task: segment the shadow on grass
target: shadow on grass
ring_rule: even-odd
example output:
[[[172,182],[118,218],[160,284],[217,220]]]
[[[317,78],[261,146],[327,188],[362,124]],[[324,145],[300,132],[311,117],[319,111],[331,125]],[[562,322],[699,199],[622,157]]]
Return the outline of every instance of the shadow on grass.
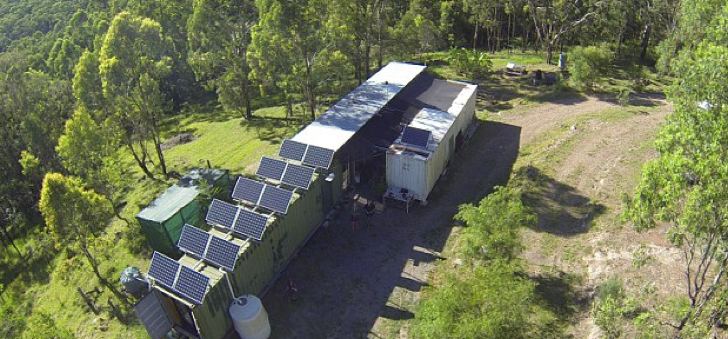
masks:
[[[540,92],[527,97],[529,101],[540,103],[548,103],[571,106],[587,101],[587,98],[584,94],[570,90],[562,90],[551,87]]]
[[[520,183],[523,188],[523,200],[525,205],[537,213],[538,217],[538,222],[535,230],[563,236],[570,236],[588,231],[592,220],[606,211],[606,207],[593,201],[588,197],[583,195],[573,187],[559,181],[545,174],[539,169],[532,166],[526,166],[519,169],[514,176]]]
[[[576,289],[575,287],[580,285],[580,276],[559,272],[555,274],[540,274],[528,277],[537,284],[535,290],[537,302],[540,306],[551,314],[553,318],[540,324],[538,331],[541,338],[566,338],[564,331],[575,315],[584,312],[589,305],[588,297],[583,292]]]

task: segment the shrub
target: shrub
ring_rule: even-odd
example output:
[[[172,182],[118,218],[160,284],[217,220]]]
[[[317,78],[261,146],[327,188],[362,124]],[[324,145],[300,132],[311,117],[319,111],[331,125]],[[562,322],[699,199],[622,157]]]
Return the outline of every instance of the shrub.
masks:
[[[594,87],[595,83],[602,79],[606,73],[608,73],[612,58],[611,52],[604,47],[590,46],[588,47],[577,47],[572,50],[572,79],[577,86],[584,87],[591,89]]]
[[[492,69],[492,63],[489,59],[487,53],[481,51],[471,50],[464,48],[451,48],[448,53],[447,60],[450,65],[454,68],[456,72],[464,74],[471,78],[482,78]]]

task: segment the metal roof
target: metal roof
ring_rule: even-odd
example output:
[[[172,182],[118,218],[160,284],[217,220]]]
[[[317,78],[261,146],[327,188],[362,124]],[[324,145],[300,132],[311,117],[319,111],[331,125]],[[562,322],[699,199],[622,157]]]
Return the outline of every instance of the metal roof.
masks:
[[[175,184],[167,189],[162,195],[157,198],[139,213],[135,216],[138,218],[152,221],[160,223],[167,221],[170,217],[174,215],[180,210],[192,202],[199,195],[200,191],[197,186],[183,187]]]
[[[368,121],[398,93],[418,75],[423,72],[426,66],[397,62],[390,62],[378,72],[340,100],[330,108],[322,115],[293,137],[292,140],[337,151]]]
[[[427,146],[427,151],[432,152],[437,148],[444,137],[466,105],[469,99],[477,89],[476,85],[453,81],[447,81],[448,85],[454,88],[459,88],[459,92],[452,101],[449,108],[445,111],[428,107],[422,108],[408,125],[409,126],[429,131],[433,134]],[[394,144],[401,144],[401,139],[402,135],[400,135]]]

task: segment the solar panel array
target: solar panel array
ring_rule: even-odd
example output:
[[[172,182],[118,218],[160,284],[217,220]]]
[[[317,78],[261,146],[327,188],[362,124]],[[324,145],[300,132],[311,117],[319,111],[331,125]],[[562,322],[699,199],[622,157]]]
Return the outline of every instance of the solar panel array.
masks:
[[[416,146],[426,148],[430,138],[432,132],[425,130],[408,126],[406,126],[404,130],[402,135],[401,142]]]
[[[258,204],[263,207],[271,210],[278,213],[285,214],[287,213],[288,207],[293,196],[293,192],[280,188],[268,185],[266,185]]]
[[[302,161],[304,157],[308,145],[298,142],[291,140],[287,139],[282,142],[279,152],[279,156],[283,158],[298,161]]]
[[[233,270],[240,251],[241,246],[235,244],[216,236],[210,234],[198,228],[188,225],[184,225],[182,231],[178,245],[180,249],[187,253],[192,254],[209,262],[217,266],[222,267],[231,271]]]
[[[256,173],[258,175],[267,178],[279,181],[281,180],[286,169],[287,163],[284,161],[263,156],[261,162]]]
[[[201,305],[207,292],[210,278],[186,266],[182,265],[176,261],[162,254],[154,251],[148,274],[155,282],[175,292],[184,298],[198,305]]]
[[[232,231],[248,238],[261,240],[268,222],[269,217],[257,213],[213,198],[213,203],[209,206],[207,221],[212,224]],[[229,223],[222,223],[217,222],[209,218],[210,214],[217,215],[222,214],[220,211],[234,209],[234,216]],[[276,188],[276,187],[266,185],[266,188],[270,188],[289,192],[292,196],[292,192]],[[262,196],[267,196],[264,192]]]
[[[334,153],[333,150],[317,146],[306,144],[291,140],[284,140],[279,151],[279,156],[286,159],[298,161],[310,166],[328,169],[332,161]]]
[[[236,200],[248,202],[252,204],[257,204],[259,200],[265,185],[263,183],[240,176],[238,179],[233,190],[232,194],[232,198]]]
[[[309,145],[307,149],[306,153],[302,161],[306,165],[328,169],[330,165],[335,151],[328,149],[312,145]]]

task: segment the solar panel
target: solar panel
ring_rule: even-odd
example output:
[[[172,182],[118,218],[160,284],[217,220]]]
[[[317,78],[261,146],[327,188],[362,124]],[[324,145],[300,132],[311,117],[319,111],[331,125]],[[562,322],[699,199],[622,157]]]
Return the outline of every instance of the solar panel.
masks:
[[[237,181],[232,194],[232,198],[238,200],[245,201],[249,202],[253,204],[257,204],[263,189],[264,184],[244,177],[239,177]]]
[[[174,289],[182,296],[198,305],[202,304],[205,295],[208,287],[209,281],[208,277],[186,266],[181,266],[178,279],[175,284]]]
[[[430,138],[431,132],[429,131],[413,127],[406,126],[404,130],[402,135],[401,142],[421,147],[426,148]]]
[[[301,166],[289,163],[287,167],[286,171],[283,177],[282,181],[287,184],[305,189],[308,189],[314,173],[315,169],[310,167],[305,166]]]
[[[268,185],[266,185],[260,200],[259,205],[266,208],[271,210],[282,214],[286,214],[291,199],[294,192],[283,189]]]
[[[286,162],[284,161],[263,156],[261,160],[260,164],[256,173],[258,175],[267,178],[280,181],[282,177],[286,167]]]
[[[309,145],[303,160],[303,163],[309,165],[326,169],[329,167],[333,158],[334,152],[333,150],[311,145]]]
[[[301,161],[303,159],[308,145],[288,139],[283,141],[279,151],[279,156],[283,158],[297,161]]]
[[[240,213],[233,230],[240,235],[260,241],[267,225],[268,217],[241,208]]]
[[[178,262],[162,254],[154,251],[148,274],[148,276],[154,279],[158,283],[168,288],[172,288],[180,266]]]
[[[232,228],[238,208],[234,205],[215,199],[214,198],[210,205],[205,219],[208,223],[212,223],[226,228]]]
[[[207,251],[205,259],[214,263],[231,271],[233,271],[241,246],[235,244],[218,237],[213,236]]]
[[[211,236],[210,234],[198,228],[188,225],[184,225],[182,229],[178,245],[179,248],[188,253],[194,254],[200,257],[204,257],[208,242]]]

